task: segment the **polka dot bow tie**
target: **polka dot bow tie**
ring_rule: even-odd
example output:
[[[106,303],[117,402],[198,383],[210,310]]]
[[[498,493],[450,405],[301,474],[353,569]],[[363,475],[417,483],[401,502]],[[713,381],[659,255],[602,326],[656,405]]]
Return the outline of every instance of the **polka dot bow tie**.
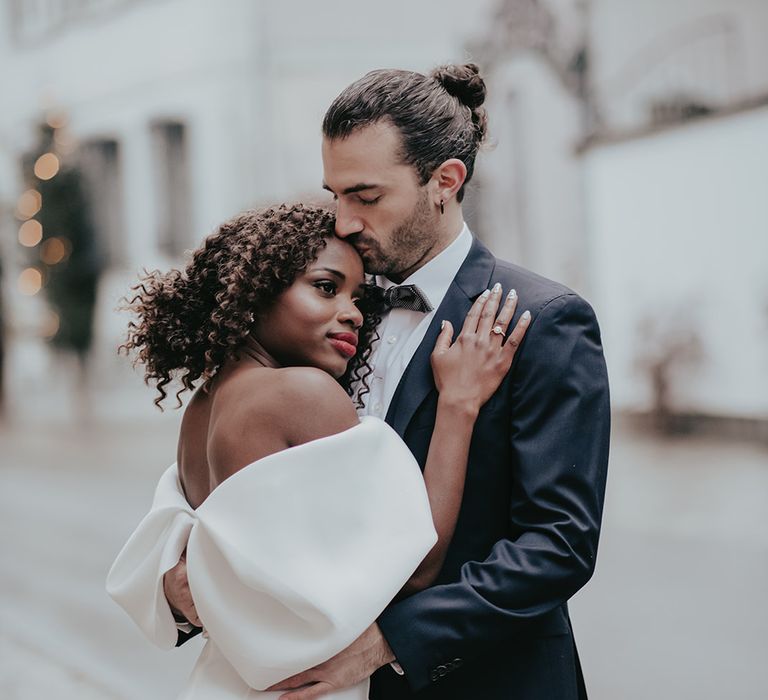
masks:
[[[423,291],[414,284],[394,286],[382,290],[382,302],[387,310],[398,308],[425,313],[430,312],[433,308]]]

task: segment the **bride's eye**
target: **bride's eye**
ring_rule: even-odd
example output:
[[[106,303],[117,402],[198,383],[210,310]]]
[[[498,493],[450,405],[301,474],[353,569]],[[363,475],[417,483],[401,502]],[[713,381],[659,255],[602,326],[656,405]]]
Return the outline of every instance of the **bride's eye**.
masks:
[[[337,288],[336,283],[330,280],[322,280],[315,282],[314,286],[319,289],[325,294],[329,296],[335,295]]]

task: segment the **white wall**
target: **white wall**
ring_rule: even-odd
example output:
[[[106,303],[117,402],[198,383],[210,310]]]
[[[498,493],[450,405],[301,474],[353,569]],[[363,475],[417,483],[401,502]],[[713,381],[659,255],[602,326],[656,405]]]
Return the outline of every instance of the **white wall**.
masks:
[[[594,299],[603,330],[614,404],[617,408],[643,408],[648,406],[648,384],[633,365],[646,339],[638,335],[638,325],[644,317],[653,317],[668,334],[689,326],[697,330],[703,342],[703,361],[678,374],[678,409],[751,417],[768,417],[768,168],[768,108],[725,118],[714,119],[640,139],[594,148],[585,155],[588,225],[596,291]]]
[[[526,53],[497,68],[490,77],[489,121],[493,148],[480,154],[477,179],[486,240],[497,255],[566,284],[585,294],[589,293],[584,244],[584,223],[581,163],[575,152],[581,136],[581,115],[579,102],[564,90],[553,73],[535,56]]]
[[[590,34],[592,55],[593,83],[607,127],[613,130],[639,127],[647,120],[648,104],[655,97],[680,91],[707,98],[720,105],[768,93],[768,3],[763,0],[597,0],[590,0],[591,20]]]

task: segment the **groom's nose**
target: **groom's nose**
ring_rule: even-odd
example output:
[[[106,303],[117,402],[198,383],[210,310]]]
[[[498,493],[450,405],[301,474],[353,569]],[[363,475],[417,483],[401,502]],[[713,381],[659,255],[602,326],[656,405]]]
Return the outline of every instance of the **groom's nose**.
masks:
[[[343,203],[341,199],[337,204],[336,219],[335,228],[337,236],[341,238],[345,238],[351,235],[361,232],[364,228],[364,224],[361,218],[356,215],[351,211],[349,206]]]

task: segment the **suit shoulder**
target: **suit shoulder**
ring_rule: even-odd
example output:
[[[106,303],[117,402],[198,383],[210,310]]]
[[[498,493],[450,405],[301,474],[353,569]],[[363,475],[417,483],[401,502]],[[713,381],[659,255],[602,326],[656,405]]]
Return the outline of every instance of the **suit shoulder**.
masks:
[[[554,298],[560,296],[576,293],[565,285],[520,266],[507,261],[495,258],[494,281],[498,280],[504,284],[505,280],[516,285],[530,294],[540,297]]]
[[[567,307],[581,307],[592,311],[590,304],[573,290],[563,284],[545,277],[518,265],[496,258],[493,276],[493,282],[500,281],[506,290],[515,288],[523,304],[535,314],[555,301],[560,305]]]

